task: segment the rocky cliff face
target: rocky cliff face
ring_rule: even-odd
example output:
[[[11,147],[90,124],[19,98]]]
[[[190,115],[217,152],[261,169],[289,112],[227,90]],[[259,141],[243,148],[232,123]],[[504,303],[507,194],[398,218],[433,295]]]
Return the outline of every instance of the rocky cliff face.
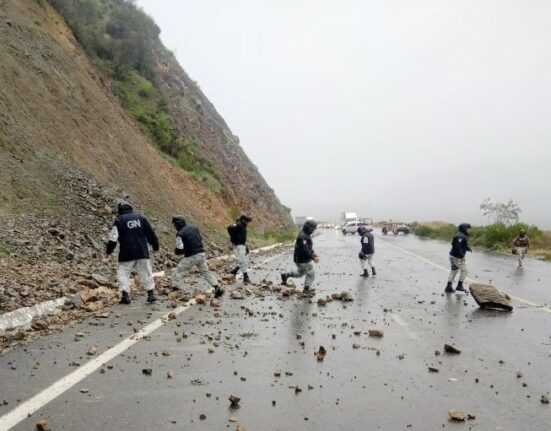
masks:
[[[207,159],[219,172],[219,180],[225,187],[224,193],[214,190],[191,173],[178,167],[155,147],[112,91],[113,83],[89,58],[58,11],[46,0],[0,0],[0,180],[0,222],[3,226],[0,236],[0,310],[13,309],[18,303],[22,287],[26,305],[73,288],[77,279],[98,270],[110,275],[109,263],[102,261],[102,245],[113,219],[112,209],[116,199],[125,197],[150,218],[161,239],[162,253],[155,258],[158,264],[167,263],[173,248],[173,233],[169,220],[173,213],[182,213],[202,228],[210,254],[220,254],[225,240],[224,229],[239,209],[250,209],[267,230],[291,226],[289,210],[283,206],[247,157],[216,110],[163,47],[158,48],[156,81],[177,121],[176,126],[192,137]]]

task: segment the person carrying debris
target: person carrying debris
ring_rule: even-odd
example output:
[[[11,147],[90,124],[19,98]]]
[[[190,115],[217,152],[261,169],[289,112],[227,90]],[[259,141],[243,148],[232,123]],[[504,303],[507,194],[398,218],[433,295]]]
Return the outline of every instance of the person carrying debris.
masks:
[[[370,227],[367,228],[362,226],[357,229],[358,233],[361,237],[361,250],[359,254],[359,257],[363,271],[361,275],[363,277],[369,277],[368,266],[371,267],[372,275],[375,276],[376,272],[375,268],[373,264],[373,256],[375,252],[374,243],[374,238],[372,233],[371,233],[373,229]]]
[[[209,270],[206,260],[205,252],[201,235],[199,231],[196,227],[188,225],[184,216],[177,215],[172,217],[172,224],[177,232],[176,241],[175,254],[179,256],[183,256],[173,273],[172,286],[172,290],[180,290],[183,285],[183,279],[192,267],[197,267],[203,277],[214,289],[214,297],[220,297],[223,293],[215,274]]]
[[[458,291],[467,292],[463,284],[463,283],[467,276],[468,272],[466,266],[465,259],[467,251],[472,251],[468,244],[468,231],[471,227],[471,225],[467,223],[463,223],[458,226],[458,231],[454,236],[452,240],[452,246],[449,257],[451,266],[451,270],[449,276],[447,285],[445,289],[445,293],[453,293],[454,291],[452,284],[458,272],[460,272],[459,279],[456,289]]]
[[[530,245],[529,239],[525,230],[523,228],[516,237],[513,243],[512,253],[517,256],[518,264],[519,268],[523,266],[523,260],[527,252]]]
[[[147,219],[142,215],[134,212],[132,207],[128,202],[122,201],[118,205],[118,216],[113,225],[106,247],[107,256],[111,254],[119,243],[119,250],[117,276],[121,293],[120,304],[130,304],[131,276],[133,270],[137,271],[140,281],[147,291],[147,302],[151,303],[156,301],[154,289],[155,285],[153,277],[148,244],[157,252],[159,248],[159,241],[153,229]]]
[[[246,285],[251,281],[248,274],[249,260],[249,250],[246,244],[247,240],[247,226],[252,220],[252,216],[249,212],[245,212],[236,222],[227,228],[233,248],[236,261],[236,267],[230,272],[235,277],[240,269],[243,274],[243,281]]]
[[[286,273],[281,273],[282,284],[286,285],[288,278],[299,278],[305,276],[305,281],[303,291],[303,293],[314,296],[316,290],[311,288],[315,278],[315,273],[312,261],[319,263],[319,257],[313,249],[313,242],[311,236],[317,227],[317,223],[311,219],[305,222],[301,231],[296,239],[294,251],[294,261],[297,267],[297,271]]]

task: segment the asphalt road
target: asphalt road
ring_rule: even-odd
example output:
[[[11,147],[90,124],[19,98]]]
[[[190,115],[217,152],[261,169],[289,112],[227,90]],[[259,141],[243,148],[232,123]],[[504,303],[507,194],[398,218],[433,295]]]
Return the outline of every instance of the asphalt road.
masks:
[[[539,401],[551,392],[551,320],[550,297],[551,265],[528,258],[524,269],[518,270],[512,256],[474,252],[468,262],[472,278],[491,282],[517,297],[513,313],[480,310],[469,295],[442,295],[446,280],[448,244],[403,236],[376,237],[377,277],[359,278],[359,238],[329,231],[315,238],[315,246],[322,259],[317,267],[316,298],[339,291],[351,292],[354,302],[330,302],[324,307],[296,297],[281,298],[278,294],[258,289],[258,294],[237,301],[225,296],[219,309],[204,305],[177,309],[177,318],[163,323],[158,319],[169,311],[167,302],[148,307],[143,298],[128,307],[116,306],[107,319],[92,319],[0,357],[0,399],[9,403],[0,407],[0,430],[33,430],[37,421],[45,418],[53,430],[236,430],[238,423],[247,430],[397,430],[406,429],[551,430],[551,405]],[[292,268],[291,252],[269,257],[256,257],[259,267],[251,273],[254,279],[278,282],[280,270]],[[461,410],[476,417],[461,424],[448,420],[449,409]],[[443,344],[452,343],[462,351],[458,356],[443,353]],[[384,329],[384,338],[368,337],[368,329]],[[320,363],[314,354],[321,344],[328,352]],[[229,395],[241,397],[239,408],[230,408]],[[85,354],[89,346],[98,346],[94,356]],[[144,375],[142,369],[151,368],[151,375]],[[75,342],[77,332],[85,335]],[[439,369],[429,373],[428,366]],[[279,368],[282,376],[273,376]]]

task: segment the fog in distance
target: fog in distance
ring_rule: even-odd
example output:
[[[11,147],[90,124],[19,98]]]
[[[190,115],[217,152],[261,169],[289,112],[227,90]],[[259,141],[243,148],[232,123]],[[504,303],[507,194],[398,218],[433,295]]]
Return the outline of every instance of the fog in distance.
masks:
[[[337,219],[343,210],[353,210],[374,219],[431,220],[485,222],[477,206],[486,196],[502,202],[512,197],[522,206],[522,220],[551,229],[549,190],[551,179],[551,50],[547,49],[551,34],[551,2],[516,0],[412,1],[260,0],[138,0],[138,4],[155,19],[162,31],[162,40],[215,105],[283,203],[291,207],[294,215],[312,215],[319,219]]]

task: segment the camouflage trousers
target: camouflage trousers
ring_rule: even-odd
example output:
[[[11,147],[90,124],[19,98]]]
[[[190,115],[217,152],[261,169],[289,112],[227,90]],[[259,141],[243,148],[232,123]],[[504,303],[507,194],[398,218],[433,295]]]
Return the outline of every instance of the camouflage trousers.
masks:
[[[462,282],[467,278],[468,272],[466,267],[465,258],[459,258],[449,255],[450,262],[451,268],[448,280],[449,282],[453,282],[458,272],[459,272],[459,281]]]
[[[296,263],[297,269],[298,270],[291,272],[286,275],[291,278],[298,278],[305,277],[304,289],[309,289],[312,285],[315,279],[315,274],[314,267],[311,261],[307,263]]]

